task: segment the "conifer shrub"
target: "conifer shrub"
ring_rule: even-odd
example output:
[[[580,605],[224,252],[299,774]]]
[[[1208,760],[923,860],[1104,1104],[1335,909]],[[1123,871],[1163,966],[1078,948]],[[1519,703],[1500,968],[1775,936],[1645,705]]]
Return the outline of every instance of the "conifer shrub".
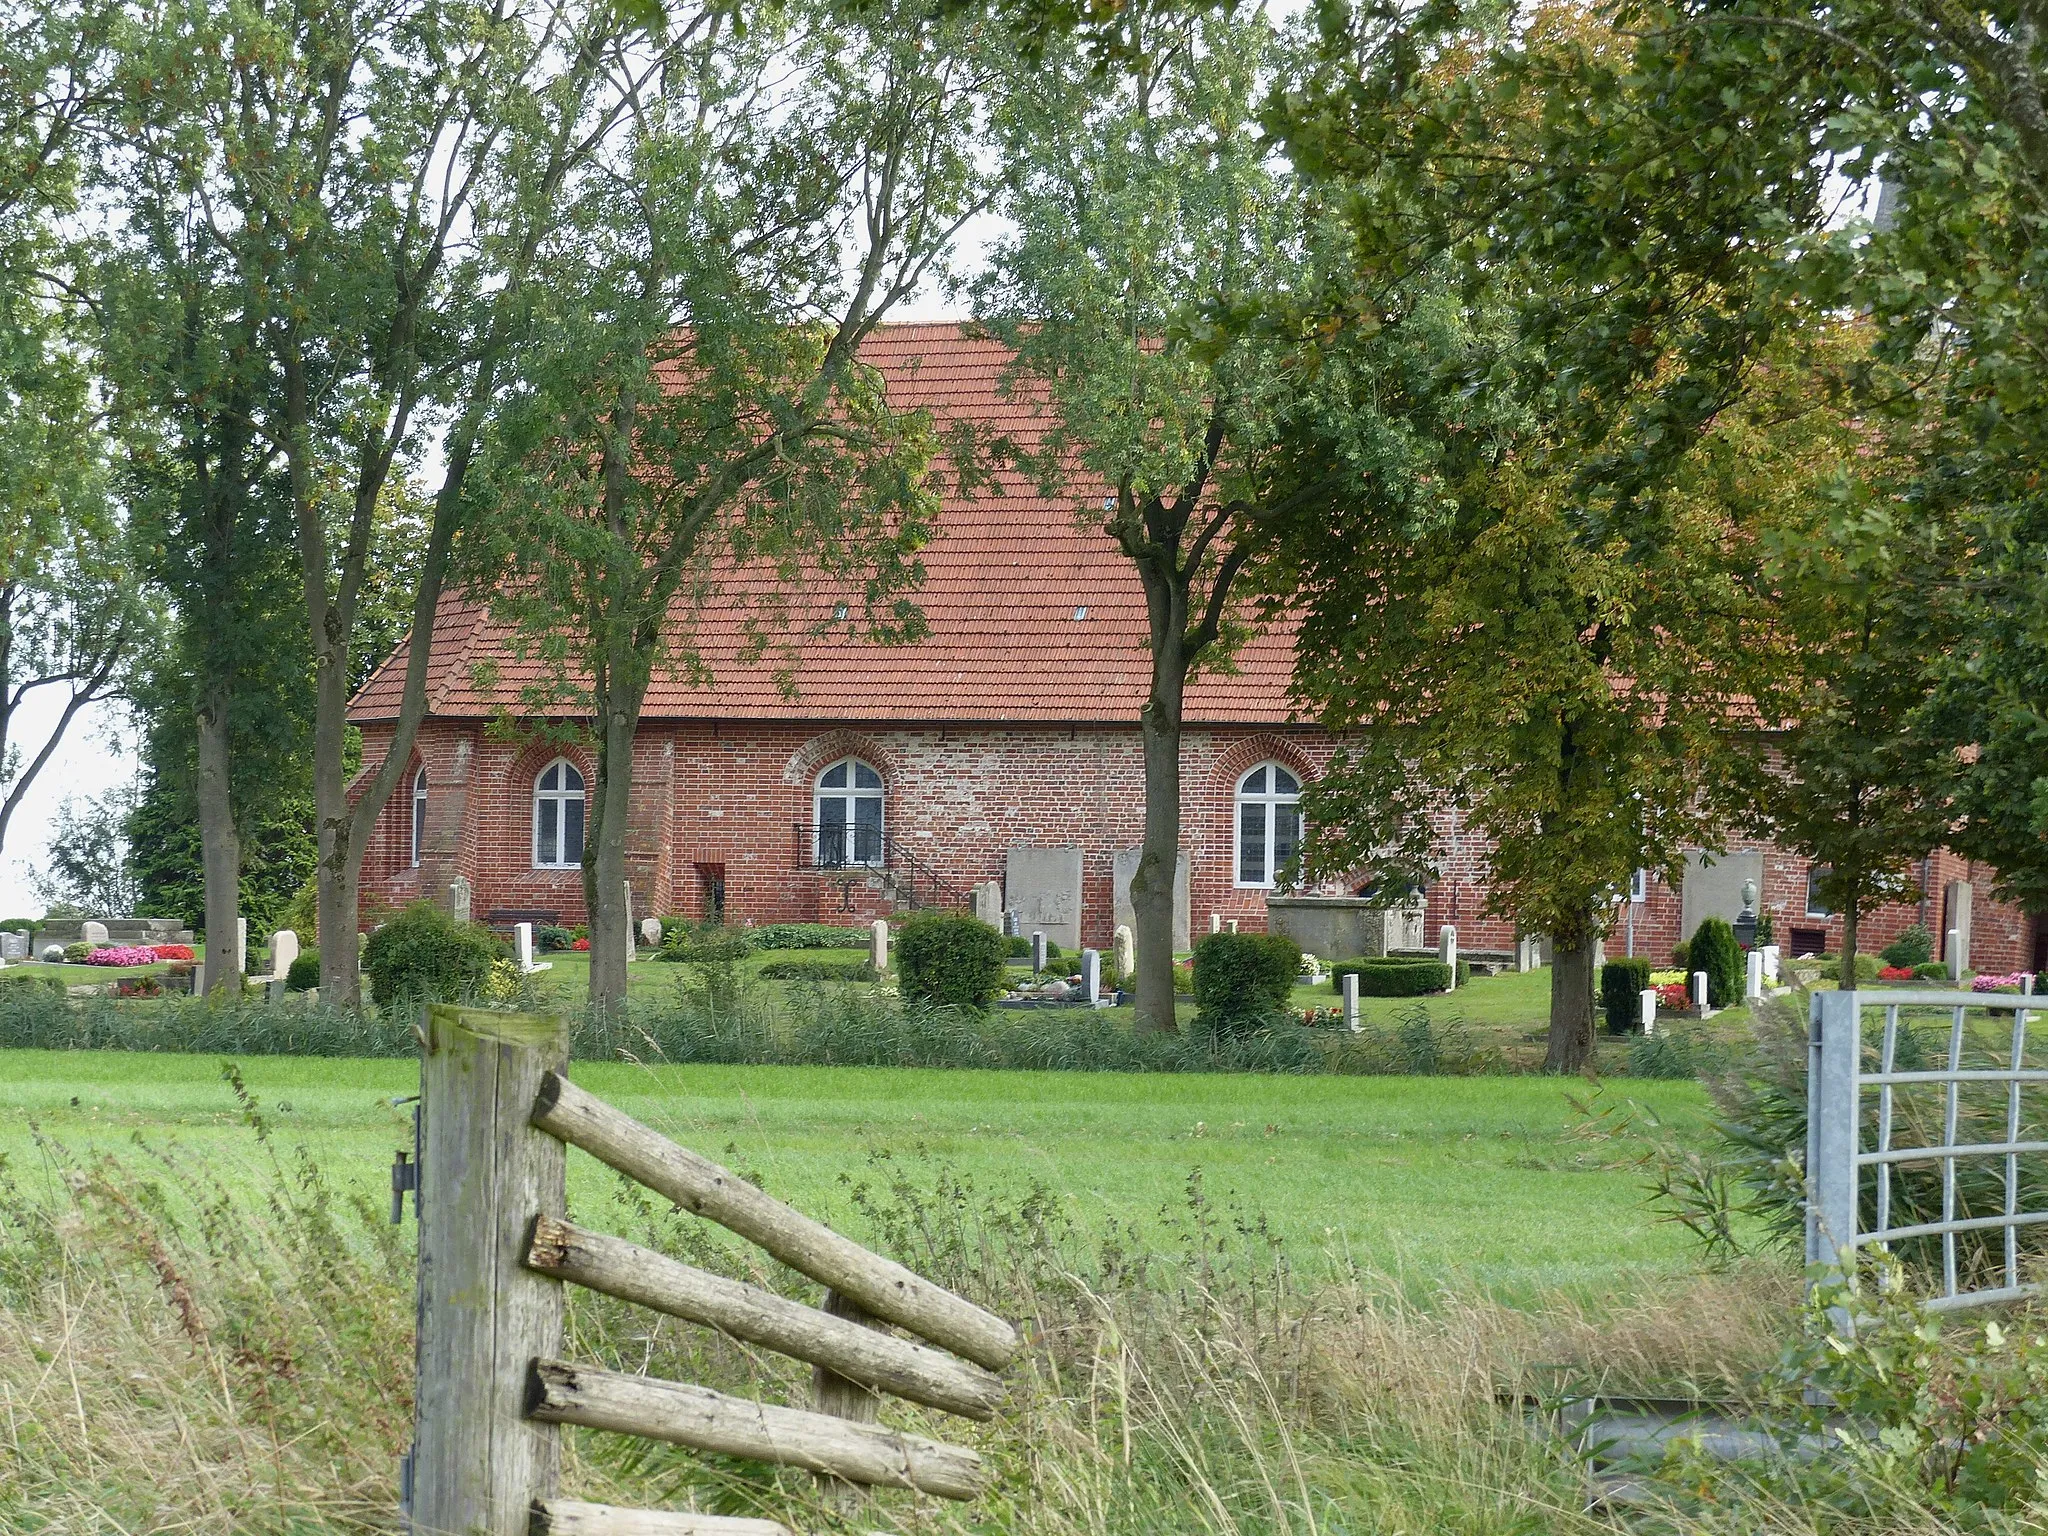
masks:
[[[1255,1027],[1288,1010],[1294,982],[1300,968],[1300,947],[1294,939],[1282,934],[1221,933],[1205,936],[1193,950],[1193,986],[1200,1022],[1214,1033],[1232,1033]]]
[[[457,1001],[479,993],[489,978],[492,962],[502,956],[504,950],[496,937],[478,923],[458,923],[448,912],[429,901],[412,903],[368,937],[363,950],[363,969],[370,977],[377,1001],[387,1007],[402,1001]]]
[[[1880,951],[1884,965],[1896,968],[1913,968],[1932,961],[1934,952],[1932,937],[1925,926],[1917,924],[1908,928]]]
[[[928,911],[906,920],[897,936],[897,968],[902,995],[934,1004],[979,1009],[987,1006],[1002,985],[1004,972],[1004,936],[971,916]]]
[[[1689,971],[1706,973],[1709,1005],[1716,1008],[1729,1007],[1742,1001],[1744,994],[1744,957],[1731,926],[1724,918],[1708,916],[1696,929],[1687,947]]]
[[[302,949],[286,971],[285,987],[288,991],[301,992],[317,989],[320,977],[320,957],[317,949]]]
[[[1609,961],[1604,964],[1601,975],[1601,996],[1608,1032],[1617,1035],[1631,1033],[1638,1027],[1640,1018],[1640,993],[1650,987],[1651,965],[1647,958],[1633,957]]]

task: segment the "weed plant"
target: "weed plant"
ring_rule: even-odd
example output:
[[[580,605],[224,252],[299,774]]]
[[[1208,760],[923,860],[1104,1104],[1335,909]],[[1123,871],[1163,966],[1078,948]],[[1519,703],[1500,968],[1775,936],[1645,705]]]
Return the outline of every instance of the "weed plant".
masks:
[[[1308,1286],[1255,1212],[1215,1206],[1196,1172],[1177,1208],[1084,1235],[1055,1196],[1028,1184],[984,1190],[927,1155],[876,1153],[845,1177],[852,1234],[1020,1323],[1026,1343],[998,1418],[977,1426],[890,1401],[883,1417],[901,1428],[974,1446],[992,1465],[993,1491],[965,1507],[883,1491],[848,1511],[824,1499],[808,1477],[598,1431],[564,1431],[564,1493],[618,1504],[776,1517],[795,1530],[1045,1536],[1294,1536],[1431,1531],[1576,1536],[1621,1528],[1586,1505],[1586,1468],[1518,1405],[1560,1371],[1602,1390],[1772,1391],[1819,1341],[1795,1329],[1797,1276],[1781,1265],[1741,1267],[1594,1312],[1560,1298],[1517,1310],[1449,1288],[1431,1294],[1356,1271]],[[266,1113],[227,1068],[263,1173],[228,1187],[169,1144],[125,1161],[80,1159],[45,1140],[33,1165],[0,1171],[0,1530],[395,1532],[398,1458],[411,1433],[412,1235],[366,1201],[339,1196],[312,1161],[277,1143]],[[1688,1536],[2024,1531],[2042,1511],[2028,1484],[2040,1418],[2024,1405],[2034,1354],[1947,1354],[1918,1333],[1904,1387],[1885,1390],[1874,1362],[1843,1355],[1830,1379],[1885,1436],[1849,1476],[1840,1457],[1816,1469],[1789,1457],[1744,1471],[1675,1452],[1642,1472],[1632,1528]],[[565,1357],[772,1401],[806,1402],[809,1369],[711,1332],[569,1287]],[[814,1286],[623,1183],[608,1210],[578,1215],[691,1262],[814,1303]],[[1990,1415],[1920,1401],[1926,1383],[1986,1387]],[[1974,1459],[1938,1455],[1955,1428],[1990,1425],[2004,1438]]]

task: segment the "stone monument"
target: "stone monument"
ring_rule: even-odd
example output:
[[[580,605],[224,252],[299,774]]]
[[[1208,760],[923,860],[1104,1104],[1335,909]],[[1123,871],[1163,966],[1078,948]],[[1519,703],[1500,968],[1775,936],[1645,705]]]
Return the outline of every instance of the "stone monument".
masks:
[[[1042,847],[1019,845],[1009,848],[1004,887],[1008,902],[1026,931],[1042,931],[1049,940],[1069,949],[1080,948],[1082,908],[1082,850],[1077,847]]]

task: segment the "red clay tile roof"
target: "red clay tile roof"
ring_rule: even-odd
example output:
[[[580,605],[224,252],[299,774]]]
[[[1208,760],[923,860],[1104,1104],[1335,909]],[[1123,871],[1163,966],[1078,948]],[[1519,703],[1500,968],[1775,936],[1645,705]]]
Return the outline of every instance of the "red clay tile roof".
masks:
[[[886,646],[837,634],[801,642],[790,695],[778,682],[774,657],[750,663],[741,659],[747,608],[735,598],[696,615],[697,649],[710,673],[709,683],[658,673],[645,703],[647,719],[780,719],[886,722],[1136,722],[1149,675],[1144,599],[1134,569],[1103,533],[1078,514],[1100,504],[1107,487],[1077,481],[1061,499],[1047,500],[1027,478],[1006,470],[1001,491],[947,496],[933,540],[921,553],[927,579],[914,596],[931,633],[912,645]],[[999,387],[1006,350],[951,323],[884,326],[861,354],[884,373],[892,400],[1033,445],[1046,419],[1021,387],[1014,396]],[[429,685],[429,715],[479,718],[518,705],[522,688],[543,679],[542,664],[515,658],[507,644],[511,631],[474,598],[451,594],[439,606]],[[1271,724],[1287,722],[1292,633],[1268,632],[1243,646],[1231,675],[1205,675],[1190,686],[1184,710],[1189,722]],[[350,713],[360,723],[396,717],[407,653],[403,644],[359,692]],[[803,620],[822,617],[831,594],[816,591],[802,599]],[[478,666],[497,674],[488,688],[479,684]]]

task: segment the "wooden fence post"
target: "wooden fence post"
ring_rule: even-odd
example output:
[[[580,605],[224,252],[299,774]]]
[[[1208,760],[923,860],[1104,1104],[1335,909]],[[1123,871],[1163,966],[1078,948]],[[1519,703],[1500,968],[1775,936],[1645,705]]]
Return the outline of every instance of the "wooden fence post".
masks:
[[[564,1146],[529,1124],[541,1081],[567,1064],[567,1031],[561,1019],[434,1005],[425,1010],[423,1034],[416,1424],[409,1479],[411,1530],[426,1536],[526,1536],[532,1504],[556,1492],[559,1467],[559,1429],[525,1417],[533,1361],[558,1355],[562,1340],[562,1283],[523,1265],[534,1217],[565,1215]]]

